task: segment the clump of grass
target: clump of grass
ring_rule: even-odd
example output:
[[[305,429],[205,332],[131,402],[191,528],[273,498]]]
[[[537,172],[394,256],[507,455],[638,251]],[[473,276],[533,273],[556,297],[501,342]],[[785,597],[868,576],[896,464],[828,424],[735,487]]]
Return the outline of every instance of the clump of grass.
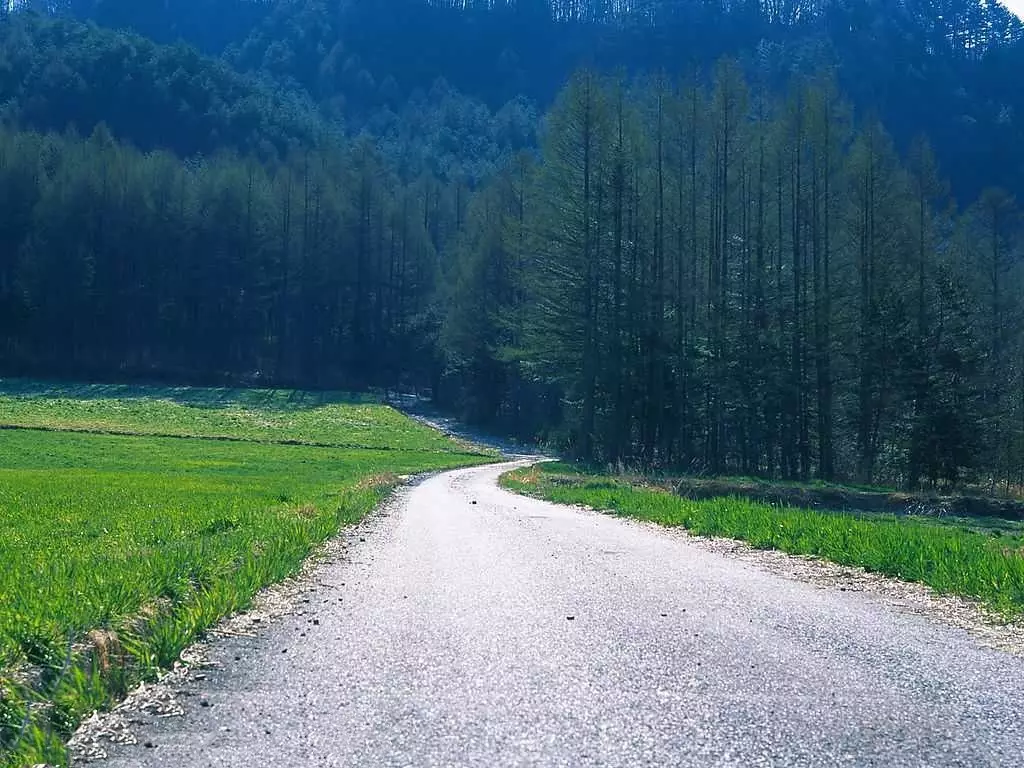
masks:
[[[732,538],[748,542],[754,547],[812,556],[927,585],[942,593],[956,594],[979,600],[1007,618],[1024,615],[1024,542],[1017,538],[990,535],[962,526],[946,525],[932,519],[886,516],[863,516],[768,505],[734,497],[697,501],[681,498],[661,489],[634,485],[609,477],[570,472],[560,465],[546,465],[506,474],[501,483],[511,490],[557,502],[585,505],[619,515],[671,526],[682,526],[696,535]]]
[[[0,767],[66,763],[64,741],[84,715],[115,703],[131,686],[175,662],[182,649],[224,616],[247,607],[257,591],[296,572],[313,547],[362,517],[388,494],[400,476],[479,463],[490,460],[377,404],[319,424],[316,411],[307,415],[306,429],[325,444],[320,446],[251,440],[254,419],[284,419],[284,411],[272,403],[266,414],[250,404],[251,413],[236,424],[205,422],[238,442],[20,429],[0,434],[0,676]],[[5,419],[29,422],[44,415],[59,429],[97,417],[80,409],[105,399],[57,401],[36,395],[5,401]],[[133,430],[163,432],[187,405],[130,398]],[[378,448],[332,448],[362,442]]]

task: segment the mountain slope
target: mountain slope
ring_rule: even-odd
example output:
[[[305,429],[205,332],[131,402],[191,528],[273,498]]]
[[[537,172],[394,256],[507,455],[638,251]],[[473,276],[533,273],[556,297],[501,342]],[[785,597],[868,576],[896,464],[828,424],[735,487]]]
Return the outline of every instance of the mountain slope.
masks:
[[[187,45],[163,46],[137,35],[113,31],[64,19],[52,20],[30,14],[18,14],[0,26],[0,102],[5,120],[27,127],[60,132],[73,125],[79,132],[89,134],[98,123],[105,122],[114,135],[144,149],[167,148],[181,155],[210,154],[227,149],[267,156],[283,154],[291,145],[310,146],[332,130],[320,116],[315,106],[299,92],[285,92],[249,75],[240,75],[222,60],[203,56]]]

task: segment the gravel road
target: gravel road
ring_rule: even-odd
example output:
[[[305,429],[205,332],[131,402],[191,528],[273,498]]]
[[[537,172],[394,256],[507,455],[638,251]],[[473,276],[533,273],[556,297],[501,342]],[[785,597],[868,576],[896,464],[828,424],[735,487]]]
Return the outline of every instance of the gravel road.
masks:
[[[504,465],[457,471],[432,478],[402,492],[390,514],[374,523],[343,559],[320,568],[301,610],[254,637],[229,637],[214,643],[207,677],[183,684],[184,717],[147,719],[138,727],[139,745],[116,747],[106,765],[171,768],[273,766],[1015,766],[1024,764],[1024,659],[983,648],[965,632],[896,611],[871,595],[816,588],[713,553],[665,531],[516,496],[495,487]]]

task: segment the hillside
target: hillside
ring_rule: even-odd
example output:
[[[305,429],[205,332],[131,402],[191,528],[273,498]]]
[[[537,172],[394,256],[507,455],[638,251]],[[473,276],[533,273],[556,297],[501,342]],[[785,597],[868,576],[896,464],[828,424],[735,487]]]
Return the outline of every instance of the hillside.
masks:
[[[621,69],[634,74],[663,70],[674,78],[709,72],[722,55],[741,60],[748,77],[777,91],[794,75],[834,71],[842,91],[863,116],[879,116],[904,152],[918,133],[928,134],[958,199],[965,203],[993,184],[1024,195],[1024,98],[1017,79],[1024,66],[1024,25],[1001,4],[969,0],[809,0],[785,3],[708,3],[678,0],[619,5],[598,0],[580,2],[503,0],[456,4],[446,0],[350,0],[344,3],[309,0],[126,3],[122,0],[65,0],[67,11],[115,28],[129,27],[169,43],[181,38],[209,53],[221,53],[241,71],[259,72],[304,91],[361,125],[374,110],[432,86],[439,77],[494,110],[522,96],[546,109],[576,67],[587,65],[609,72]]]
[[[855,0],[798,4],[645,3],[614,11],[605,3],[435,3],[401,0],[241,2],[201,3],[70,1],[57,8],[89,23],[15,14],[3,27],[13,45],[0,79],[8,96],[8,125],[0,136],[0,199],[5,201],[0,269],[1,366],[20,373],[291,383],[305,386],[422,388],[468,417],[553,441],[584,461],[703,472],[937,486],[1017,487],[1024,476],[1024,328],[1021,220],[1013,193],[1023,193],[1022,25],[1001,6],[966,0],[897,4]]]
[[[114,136],[144,150],[168,149],[182,156],[211,155],[227,150],[271,160],[291,151],[369,134],[407,180],[428,173],[449,179],[478,181],[496,172],[516,151],[537,146],[537,110],[521,96],[493,108],[452,88],[443,78],[431,78],[424,87],[401,93],[393,78],[376,79],[367,71],[335,51],[333,59],[315,62],[318,82],[296,80],[295,55],[284,42],[274,43],[282,61],[272,66],[273,54],[260,54],[260,66],[245,66],[256,45],[267,45],[263,36],[246,43],[245,50],[221,56],[205,52],[199,24],[184,27],[181,39],[166,31],[154,40],[136,33],[97,25],[118,18],[110,4],[98,4],[80,22],[63,16],[50,17],[29,12],[16,14],[0,28],[0,119],[37,130],[61,132],[70,127],[87,136],[102,121]],[[141,2],[120,21],[144,31],[149,27],[140,21]],[[228,10],[201,29],[217,29]],[[312,44],[304,32],[300,44]]]
[[[5,122],[41,130],[62,132],[72,126],[86,136],[102,121],[117,136],[143,149],[168,149],[181,155],[212,154],[227,150],[269,158],[286,153],[293,146],[312,146],[332,131],[313,105],[300,91],[285,91],[264,79],[238,73],[224,61],[203,57],[187,45],[162,46],[138,35],[106,30],[61,19],[52,20],[29,14],[18,14],[0,26],[0,114]]]

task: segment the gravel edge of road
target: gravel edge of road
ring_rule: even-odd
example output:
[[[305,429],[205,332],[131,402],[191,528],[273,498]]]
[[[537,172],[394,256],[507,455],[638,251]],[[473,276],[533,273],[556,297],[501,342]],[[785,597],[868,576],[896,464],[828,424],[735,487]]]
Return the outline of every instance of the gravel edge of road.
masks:
[[[186,682],[200,682],[205,679],[204,670],[214,666],[209,657],[211,645],[220,639],[234,637],[259,637],[276,624],[301,609],[304,594],[316,588],[336,586],[322,583],[318,575],[329,565],[350,556],[349,550],[379,528],[382,520],[388,518],[411,489],[438,473],[424,473],[405,478],[380,505],[355,524],[341,529],[337,535],[318,546],[307,558],[298,572],[285,580],[265,587],[257,593],[249,609],[226,617],[180,654],[180,660],[151,683],[142,683],[114,708],[106,712],[95,712],[81,723],[67,744],[71,767],[105,760],[108,756],[104,743],[131,745],[139,743],[132,726],[138,726],[141,717],[169,718],[183,716],[186,710],[181,702],[181,691]],[[53,768],[47,765],[33,768]]]
[[[379,506],[356,524],[345,528],[311,552],[298,573],[287,579],[264,588],[255,596],[249,610],[228,616],[180,654],[180,659],[172,668],[161,673],[156,682],[141,684],[112,709],[105,712],[95,712],[81,723],[67,744],[71,767],[106,760],[108,755],[103,742],[115,744],[138,744],[132,729],[142,717],[176,717],[185,715],[180,693],[186,682],[205,680],[204,670],[211,666],[209,648],[219,638],[240,637],[258,637],[275,624],[299,610],[303,594],[320,585],[316,577],[324,567],[346,556],[351,545],[359,542],[396,508],[411,489],[440,472],[429,472],[405,477]],[[498,451],[495,461],[532,459],[545,460],[533,453],[518,453],[525,447],[496,439],[480,431],[468,429],[452,418],[427,408],[426,412],[397,401],[387,403],[410,418],[471,447],[488,448]],[[44,765],[33,768],[53,768]]]
[[[185,714],[178,693],[186,681],[202,681],[209,666],[209,649],[220,637],[257,637],[274,624],[300,609],[304,593],[321,586],[317,575],[326,565],[349,556],[349,549],[375,530],[389,517],[410,489],[432,475],[420,475],[407,479],[381,505],[356,525],[346,528],[311,554],[297,575],[264,589],[257,595],[250,610],[227,617],[203,639],[182,652],[180,661],[154,683],[141,685],[113,710],[86,718],[68,744],[72,767],[103,760],[108,756],[103,743],[137,744],[133,729],[140,717],[175,717]],[[968,632],[981,646],[1024,657],[1024,623],[1004,623],[975,602],[954,596],[940,595],[927,586],[903,581],[814,558],[773,551],[758,550],[739,540],[698,537],[681,528],[671,528],[648,522],[619,518],[623,523],[683,539],[691,546],[751,565],[781,577],[807,583],[821,589],[862,592],[881,600],[886,607]],[[602,515],[608,514],[584,505],[565,505],[583,514]]]
[[[760,550],[743,541],[725,538],[697,536],[680,527],[670,527],[651,522],[616,516],[622,522],[666,535],[678,537],[703,550],[752,565],[774,575],[812,585],[819,589],[836,589],[847,592],[861,592],[879,599],[883,605],[903,613],[917,616],[938,624],[966,631],[983,647],[1024,657],[1024,620],[1009,622],[977,602],[963,597],[938,593],[927,585],[897,579],[868,571],[862,568],[842,565],[816,557],[790,554],[779,550]],[[584,514],[610,515],[611,513],[583,505],[567,505]]]
[[[980,603],[960,596],[941,594],[924,584],[904,581],[864,570],[810,557],[793,555],[784,552],[758,550],[744,543],[731,540],[712,539],[699,541],[699,546],[732,558],[752,563],[769,572],[821,588],[868,593],[881,599],[884,604],[901,612],[918,616],[934,622],[966,631],[982,646],[1024,657],[1024,624],[1019,621],[1009,622]]]

